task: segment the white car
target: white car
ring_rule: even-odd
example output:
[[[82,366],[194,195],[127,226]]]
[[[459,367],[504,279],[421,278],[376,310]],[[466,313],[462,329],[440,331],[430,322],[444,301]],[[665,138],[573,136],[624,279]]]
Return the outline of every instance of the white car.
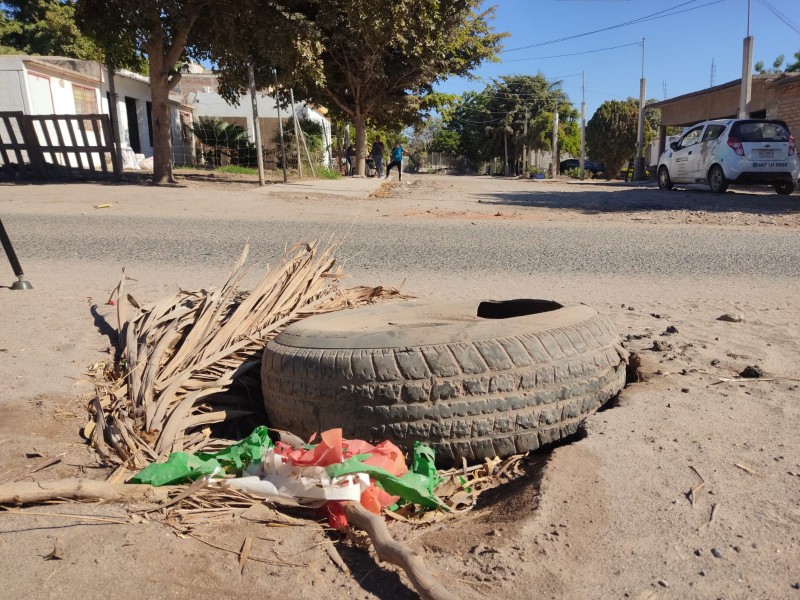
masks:
[[[794,139],[783,121],[767,119],[723,119],[704,122],[690,128],[661,155],[658,166],[658,184],[660,189],[671,189],[675,183],[707,183],[713,193],[724,193],[730,183],[761,184],[772,185],[778,194],[788,195],[793,193],[800,178],[800,161]]]

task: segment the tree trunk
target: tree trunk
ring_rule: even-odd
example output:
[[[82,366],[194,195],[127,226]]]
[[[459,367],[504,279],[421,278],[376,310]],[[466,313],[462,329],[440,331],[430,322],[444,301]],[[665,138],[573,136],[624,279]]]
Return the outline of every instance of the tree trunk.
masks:
[[[180,80],[180,74],[172,70],[184,52],[189,33],[200,12],[209,2],[198,3],[186,9],[184,13],[178,16],[170,36],[162,25],[160,9],[156,9],[152,17],[153,28],[148,32],[149,37],[143,48],[148,56],[150,67],[150,81],[152,106],[153,156],[154,173],[153,182],[157,184],[166,183],[175,183],[172,167],[172,132],[169,101],[169,91],[175,87]]]
[[[364,158],[366,154],[366,133],[365,116],[358,111],[357,110],[353,119],[356,132],[356,155],[357,175],[362,178],[366,175],[366,171]]]
[[[150,65],[150,80],[152,107],[153,161],[153,183],[157,184],[170,183],[175,183],[172,170],[172,155],[171,122],[168,103],[170,85],[169,76],[170,65],[166,64],[163,52],[158,48],[153,48],[153,52],[148,54]],[[163,44],[156,43],[152,46],[160,46]]]

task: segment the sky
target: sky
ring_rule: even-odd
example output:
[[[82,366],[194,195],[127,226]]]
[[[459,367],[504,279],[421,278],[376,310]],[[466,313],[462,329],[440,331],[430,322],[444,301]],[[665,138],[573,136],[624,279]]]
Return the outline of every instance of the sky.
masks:
[[[584,77],[587,121],[604,101],[638,96],[642,72],[642,41],[644,37],[644,68],[647,98],[662,100],[710,87],[714,63],[714,85],[740,79],[742,70],[742,42],[747,33],[748,0],[496,0],[485,2],[484,7],[495,6],[494,31],[509,33],[498,63],[485,63],[473,73],[480,79],[452,78],[439,85],[438,91],[457,94],[482,90],[492,79],[505,75],[541,73],[550,80],[561,80],[563,88],[576,108],[580,108]],[[754,63],[762,59],[768,67],[782,53],[789,60],[800,48],[800,0],[750,0],[750,33],[754,38]],[[652,19],[619,27],[615,26],[651,15]],[[580,35],[607,28],[612,28],[587,35]]]

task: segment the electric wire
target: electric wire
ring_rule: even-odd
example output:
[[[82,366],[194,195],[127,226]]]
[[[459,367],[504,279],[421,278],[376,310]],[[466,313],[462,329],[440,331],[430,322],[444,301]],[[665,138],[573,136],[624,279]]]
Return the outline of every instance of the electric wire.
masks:
[[[676,10],[700,0],[688,0],[688,1],[660,11],[622,23],[583,33],[537,43],[501,51],[506,53],[558,43],[591,35],[635,24],[672,16],[706,7],[726,1],[727,0],[716,0],[697,6]]]

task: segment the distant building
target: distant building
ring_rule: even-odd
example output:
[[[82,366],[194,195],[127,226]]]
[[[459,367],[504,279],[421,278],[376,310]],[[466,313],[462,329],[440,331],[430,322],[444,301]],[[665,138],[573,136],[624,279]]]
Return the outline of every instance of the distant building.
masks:
[[[183,73],[180,82],[173,91],[181,96],[184,103],[193,107],[195,118],[215,118],[231,125],[238,125],[246,130],[251,141],[255,139],[255,131],[251,99],[249,95],[240,97],[238,105],[233,106],[227,103],[218,92],[217,76],[211,72],[197,73],[197,65],[192,65],[194,72]],[[266,169],[277,169],[277,143],[274,141],[278,133],[278,114],[274,97],[269,95],[269,90],[259,90],[257,96],[260,134],[266,158]],[[325,115],[327,110],[296,101],[294,109],[299,118],[306,118],[320,124],[323,130],[324,147],[322,161],[326,166],[330,166],[331,154],[331,122]],[[292,127],[291,120],[292,116],[290,107],[281,111],[281,118],[284,122],[284,127]]]

